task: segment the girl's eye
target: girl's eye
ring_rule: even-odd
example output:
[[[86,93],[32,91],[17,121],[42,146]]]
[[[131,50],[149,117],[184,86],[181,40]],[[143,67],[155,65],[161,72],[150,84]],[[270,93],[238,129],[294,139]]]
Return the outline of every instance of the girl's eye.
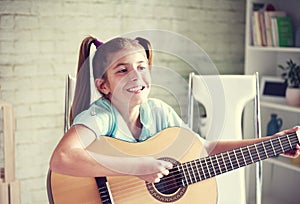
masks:
[[[120,73],[124,73],[128,70],[125,68],[121,68],[123,69],[120,69],[116,72]]]
[[[139,70],[144,70],[148,68],[145,66],[141,66],[140,65]]]

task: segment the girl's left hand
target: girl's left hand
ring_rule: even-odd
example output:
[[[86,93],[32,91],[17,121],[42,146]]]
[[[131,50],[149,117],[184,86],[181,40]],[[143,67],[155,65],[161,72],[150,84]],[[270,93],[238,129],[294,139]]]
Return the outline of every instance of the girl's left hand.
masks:
[[[298,143],[295,148],[295,149],[292,150],[282,154],[282,155],[287,157],[294,158],[298,157],[300,154],[300,147],[299,143]],[[274,136],[276,137],[277,136],[281,136],[286,134],[293,133],[300,130],[300,126],[296,126],[290,129],[284,130],[275,134]]]

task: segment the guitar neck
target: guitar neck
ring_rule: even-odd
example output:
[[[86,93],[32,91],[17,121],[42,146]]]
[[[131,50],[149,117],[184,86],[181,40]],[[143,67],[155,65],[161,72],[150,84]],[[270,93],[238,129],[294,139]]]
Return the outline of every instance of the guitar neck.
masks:
[[[288,151],[294,149],[299,142],[298,138],[297,133],[293,133],[275,138],[251,145],[242,147],[218,154],[183,163],[175,167],[181,174],[181,178],[182,186],[187,186],[194,183],[213,177],[244,166],[249,165],[268,158],[273,157]]]

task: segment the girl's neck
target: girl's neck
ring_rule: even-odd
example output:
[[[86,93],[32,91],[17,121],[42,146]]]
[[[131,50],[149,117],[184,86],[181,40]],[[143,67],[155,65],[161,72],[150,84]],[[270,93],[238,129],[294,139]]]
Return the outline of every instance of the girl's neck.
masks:
[[[140,121],[140,113],[139,111],[140,107],[138,104],[138,106],[123,108],[119,108],[117,107],[118,110],[122,116],[134,138],[137,139],[139,139],[140,133],[141,135],[142,125]]]

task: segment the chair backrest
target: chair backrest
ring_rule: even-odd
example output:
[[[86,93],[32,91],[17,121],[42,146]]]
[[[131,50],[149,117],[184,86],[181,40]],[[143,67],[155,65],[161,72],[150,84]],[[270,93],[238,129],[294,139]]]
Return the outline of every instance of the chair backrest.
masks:
[[[260,137],[260,124],[258,75],[196,75],[192,73],[190,74],[189,89],[189,104],[188,123],[191,129],[193,128],[194,111],[194,100],[198,102],[204,106],[206,114],[206,139],[210,141],[223,140],[234,140],[243,139],[242,134],[242,120],[245,106],[251,101],[253,101],[254,118],[251,123],[255,131],[255,137]],[[220,204],[234,203],[241,204],[246,203],[246,198],[245,169],[242,168],[217,177],[218,187],[218,199]]]
[[[64,118],[64,132],[68,132],[67,131],[70,127],[70,113],[73,100],[74,96],[75,88],[75,84],[76,82],[75,77],[74,77],[69,74],[68,74],[66,78],[65,93],[65,97]]]
[[[70,127],[70,116],[71,108],[74,96],[76,80],[75,77],[74,77],[69,74],[66,77],[65,92],[65,96],[64,101],[65,105],[64,110],[64,132],[68,132],[67,131]],[[47,175],[46,183],[47,191],[48,198],[49,204],[54,204],[52,193],[51,180],[51,171],[49,168]]]

